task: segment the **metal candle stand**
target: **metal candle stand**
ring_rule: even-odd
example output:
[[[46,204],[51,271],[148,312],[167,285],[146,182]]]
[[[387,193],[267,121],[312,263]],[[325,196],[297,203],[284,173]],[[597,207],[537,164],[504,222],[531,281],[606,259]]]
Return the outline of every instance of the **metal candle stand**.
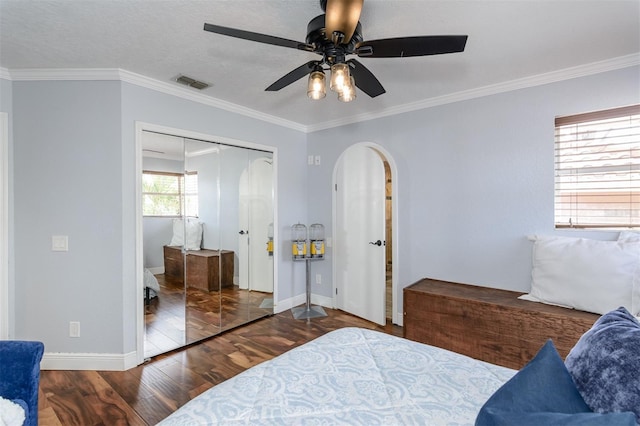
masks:
[[[328,316],[321,306],[311,306],[311,261],[316,260],[323,260],[324,256],[324,227],[320,224],[313,224],[310,226],[311,240],[311,253],[307,255],[307,237],[306,226],[301,224],[297,224],[292,227],[293,240],[293,244],[292,248],[294,261],[306,261],[306,305],[292,308],[292,313],[295,319],[307,319]]]

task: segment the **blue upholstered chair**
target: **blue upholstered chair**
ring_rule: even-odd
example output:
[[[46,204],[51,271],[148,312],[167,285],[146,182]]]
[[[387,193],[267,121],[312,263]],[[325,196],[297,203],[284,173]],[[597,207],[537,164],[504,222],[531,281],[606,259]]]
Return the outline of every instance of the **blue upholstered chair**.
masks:
[[[25,425],[32,426],[38,426],[38,393],[40,373],[40,363],[44,350],[44,343],[33,341],[3,340],[0,344],[0,396],[18,403],[25,408]]]

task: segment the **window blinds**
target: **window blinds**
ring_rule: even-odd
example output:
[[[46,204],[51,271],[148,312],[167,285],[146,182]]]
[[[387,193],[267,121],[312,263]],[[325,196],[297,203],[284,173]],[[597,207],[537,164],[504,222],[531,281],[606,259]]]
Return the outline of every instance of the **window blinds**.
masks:
[[[179,216],[183,215],[197,217],[198,215],[198,177],[197,172],[187,172],[184,174],[164,172],[143,171],[143,183],[142,193],[143,199],[143,215],[148,216]]]
[[[555,122],[555,227],[604,228],[619,228],[640,226],[640,105],[562,117],[557,117]]]

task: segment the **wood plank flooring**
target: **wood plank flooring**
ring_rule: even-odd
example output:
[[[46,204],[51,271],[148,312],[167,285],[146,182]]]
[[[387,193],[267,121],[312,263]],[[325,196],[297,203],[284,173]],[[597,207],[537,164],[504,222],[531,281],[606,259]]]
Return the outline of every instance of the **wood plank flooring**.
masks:
[[[188,401],[213,386],[253,366],[336,329],[352,326],[374,329],[401,337],[403,328],[394,325],[380,326],[340,311],[325,308],[328,317],[306,320],[295,320],[290,311],[264,318],[185,348],[154,357],[149,362],[124,372],[101,371],[65,371],[45,370],[41,372],[39,399],[39,422],[40,426],[57,425],[153,425],[166,417]]]
[[[153,297],[145,307],[145,359],[212,336],[246,323],[273,313],[273,308],[259,308],[266,299],[272,299],[272,294],[246,290],[241,290],[236,286],[226,287],[219,291],[204,291],[190,287],[185,289],[183,285],[167,280],[164,274],[155,275],[159,285],[158,297]]]

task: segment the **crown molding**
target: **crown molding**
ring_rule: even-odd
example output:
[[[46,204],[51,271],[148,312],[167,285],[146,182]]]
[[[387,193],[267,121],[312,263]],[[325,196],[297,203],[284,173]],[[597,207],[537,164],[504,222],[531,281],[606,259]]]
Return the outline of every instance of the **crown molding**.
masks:
[[[9,73],[11,80],[16,81],[116,81],[120,80],[119,69],[98,68],[88,69],[53,69],[41,68],[39,69],[9,69]]]
[[[194,92],[195,89],[189,89],[181,87],[176,84],[168,83],[146,77],[142,75],[123,70],[119,70],[122,81],[161,92],[167,94],[196,102],[263,121],[302,132],[306,132],[306,126],[300,124],[295,122],[264,113],[232,103],[215,98],[198,92]]]
[[[380,112],[356,115],[315,125],[307,126],[307,133],[328,129],[361,122],[448,104],[526,88],[534,87],[557,82],[640,65],[640,53],[564,69],[500,83],[423,100],[390,108]]]
[[[68,80],[101,81],[121,81],[213,107],[305,133],[310,133],[318,131],[419,110],[511,91],[543,85],[629,67],[640,65],[640,53],[633,54],[551,72],[522,78],[505,82],[431,98],[386,109],[381,112],[361,114],[307,126],[267,114],[196,92],[186,88],[121,69],[12,69],[0,68],[0,78],[17,81]]]
[[[174,84],[164,82],[121,69],[11,69],[6,72],[9,80],[18,81],[119,81],[150,89],[159,92],[238,114],[302,132],[306,132],[306,126],[295,122],[270,115],[235,104],[214,98]]]

